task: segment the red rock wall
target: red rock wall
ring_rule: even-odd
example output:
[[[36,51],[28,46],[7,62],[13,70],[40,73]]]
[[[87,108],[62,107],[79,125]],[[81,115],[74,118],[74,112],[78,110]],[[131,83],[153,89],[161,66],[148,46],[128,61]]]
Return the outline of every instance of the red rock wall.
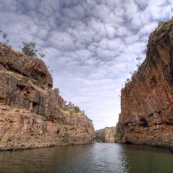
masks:
[[[115,139],[116,129],[115,127],[106,127],[106,128],[98,130],[95,131],[95,136],[97,137],[98,136],[102,138],[103,139],[105,140],[102,142],[111,143],[115,143]]]
[[[142,65],[139,68],[137,73],[132,77],[132,81],[126,84],[125,87],[121,91],[121,113],[119,117],[119,122],[118,127],[119,135],[117,135],[117,142],[128,142],[138,144],[146,144],[154,146],[158,146],[171,148],[173,145],[173,141],[172,143],[173,136],[172,132],[173,128],[173,19],[156,28],[156,30],[152,33],[150,35],[147,48],[147,53],[146,58]]]
[[[53,83],[53,82],[52,78],[46,66],[42,60],[40,59],[31,57],[23,54],[19,52],[17,52],[13,50],[9,47],[1,43],[0,44],[0,70],[5,70],[12,71],[16,73],[20,74],[28,78],[28,79],[32,79],[32,82],[40,86],[40,84],[43,89],[45,88],[46,90],[47,88],[52,89]]]
[[[69,144],[79,144],[92,143],[94,139],[94,130],[93,125],[88,118],[81,114],[72,113],[71,116],[69,110],[65,109],[65,102],[60,95],[52,91],[52,78],[46,66],[42,60],[24,55],[0,43],[0,150],[11,149],[18,149],[42,147]],[[65,132],[69,134],[69,141],[63,141]]]
[[[60,145],[68,145],[85,144],[93,142],[93,128],[92,126],[86,117],[66,116],[64,118],[65,122],[52,121],[48,121],[47,118],[31,112],[25,109],[19,108],[14,108],[4,105],[0,105],[0,150],[10,150],[23,149],[43,147],[48,147]],[[69,136],[64,137],[67,133]]]

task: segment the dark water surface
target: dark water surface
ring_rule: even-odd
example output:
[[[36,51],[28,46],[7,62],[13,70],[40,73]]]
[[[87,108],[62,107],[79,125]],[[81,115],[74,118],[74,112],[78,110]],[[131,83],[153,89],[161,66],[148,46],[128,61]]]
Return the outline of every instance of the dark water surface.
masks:
[[[44,148],[28,150],[12,151],[6,151],[0,152],[0,173],[173,173],[173,153],[166,149],[157,148],[145,146],[129,145],[125,145],[110,143],[95,143],[97,144],[74,146],[62,146],[51,148]]]

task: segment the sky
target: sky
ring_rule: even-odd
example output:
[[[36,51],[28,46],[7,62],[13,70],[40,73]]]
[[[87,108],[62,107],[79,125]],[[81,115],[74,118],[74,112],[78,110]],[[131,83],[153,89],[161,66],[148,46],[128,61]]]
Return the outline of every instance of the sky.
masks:
[[[43,52],[46,56],[43,60],[49,68],[52,74],[54,83],[54,88],[59,88],[60,94],[67,102],[71,102],[85,112],[88,118],[92,119],[95,130],[116,125],[119,115],[121,111],[120,106],[120,102],[121,88],[124,87],[126,79],[131,77],[131,72],[137,69],[136,65],[137,63],[136,58],[140,57],[142,62],[145,58],[145,54],[141,53],[146,49],[149,35],[158,25],[159,21],[165,21],[172,18],[173,14],[171,11],[173,4],[173,0],[81,0],[0,0],[0,30],[8,34],[9,44],[16,50],[20,50],[18,46],[25,42],[35,42],[39,52]]]

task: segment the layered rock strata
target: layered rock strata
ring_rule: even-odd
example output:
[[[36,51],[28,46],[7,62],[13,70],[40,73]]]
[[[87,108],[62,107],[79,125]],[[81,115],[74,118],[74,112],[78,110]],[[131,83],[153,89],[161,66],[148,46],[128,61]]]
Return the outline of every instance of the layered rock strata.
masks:
[[[92,143],[94,138],[94,129],[90,120],[85,116],[70,109],[65,105],[65,102],[60,95],[52,91],[53,81],[52,83],[52,78],[45,64],[40,59],[27,56],[15,51],[5,45],[0,43],[0,150],[19,149],[42,147],[69,144],[81,144]]]
[[[151,33],[148,41],[146,59],[139,68],[137,73],[132,76],[132,81],[126,84],[124,88],[121,91],[121,114],[119,115],[118,132],[116,136],[116,142],[124,142],[136,144],[147,144],[147,145],[171,148],[173,147],[173,83],[173,19],[158,26],[155,31]]]
[[[116,129],[115,127],[106,127],[103,129],[97,130],[95,131],[96,141],[99,142],[114,143],[115,143],[115,139]]]

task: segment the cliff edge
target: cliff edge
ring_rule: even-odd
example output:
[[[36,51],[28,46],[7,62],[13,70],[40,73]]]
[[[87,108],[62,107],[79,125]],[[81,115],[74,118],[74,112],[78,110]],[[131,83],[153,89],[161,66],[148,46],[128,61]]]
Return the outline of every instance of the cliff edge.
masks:
[[[119,121],[117,129],[116,142],[123,142],[137,144],[145,144],[149,145],[169,148],[173,148],[173,133],[172,135],[173,127],[173,19],[158,26],[155,31],[150,34],[148,43],[147,47],[147,51],[146,58],[139,68],[137,73],[132,76],[132,81],[126,84],[124,88],[121,91],[121,112],[119,116]]]
[[[21,149],[42,147],[55,146],[57,145],[80,144],[92,143],[94,139],[94,130],[93,125],[89,119],[80,112],[76,113],[74,107],[65,106],[65,102],[61,96],[52,90],[53,85],[52,78],[44,62],[40,59],[31,57],[15,51],[9,47],[1,43],[0,44],[0,150],[6,150]]]
[[[105,127],[104,129],[96,130],[95,133],[95,138],[96,142],[100,142],[111,143],[115,143],[115,137],[116,131],[116,127]]]

